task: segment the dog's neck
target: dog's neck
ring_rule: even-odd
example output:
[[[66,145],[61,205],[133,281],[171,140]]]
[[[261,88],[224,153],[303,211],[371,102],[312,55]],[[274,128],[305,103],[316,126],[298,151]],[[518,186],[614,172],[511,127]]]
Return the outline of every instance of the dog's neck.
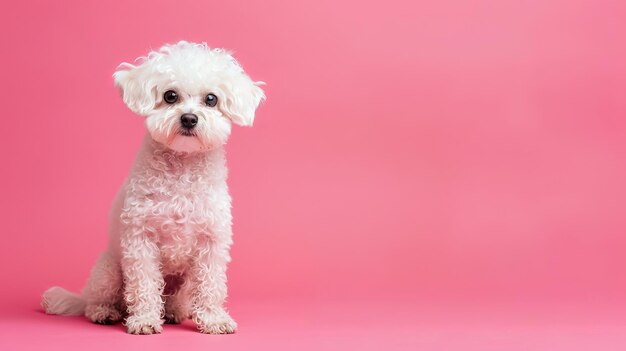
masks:
[[[225,168],[224,147],[218,147],[207,151],[190,153],[174,151],[155,141],[147,134],[138,155],[136,165],[142,164],[138,169],[150,169],[154,171],[166,173],[169,175],[187,173],[187,174],[204,173],[209,169],[214,172]],[[222,177],[222,174],[212,174],[216,177]]]

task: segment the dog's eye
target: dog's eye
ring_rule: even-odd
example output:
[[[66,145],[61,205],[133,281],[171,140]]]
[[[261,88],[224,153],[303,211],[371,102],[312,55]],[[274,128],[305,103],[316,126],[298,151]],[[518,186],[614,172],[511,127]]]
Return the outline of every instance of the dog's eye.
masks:
[[[175,91],[171,90],[169,90],[165,92],[163,98],[166,103],[171,104],[175,103],[178,99],[178,95]]]
[[[212,107],[216,106],[218,100],[217,96],[211,93],[209,93],[206,97],[205,102],[208,106]]]

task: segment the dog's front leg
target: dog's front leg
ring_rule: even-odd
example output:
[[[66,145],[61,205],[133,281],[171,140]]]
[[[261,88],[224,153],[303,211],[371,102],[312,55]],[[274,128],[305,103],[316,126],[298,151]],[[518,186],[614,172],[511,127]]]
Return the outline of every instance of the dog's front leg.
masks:
[[[192,272],[192,276],[194,287],[191,298],[192,302],[192,316],[200,331],[204,333],[215,334],[227,334],[234,333],[237,326],[235,322],[225,310],[223,305],[227,295],[226,274],[226,270],[230,257],[228,252],[229,248],[228,244],[207,236],[203,240],[197,253]]]
[[[163,303],[162,294],[164,286],[164,280],[158,263],[159,252],[158,247],[141,228],[129,228],[121,242],[122,250],[122,267],[124,278],[124,296],[129,314],[126,321],[127,331],[132,334],[152,334],[161,332],[163,322],[161,318],[163,309]]]

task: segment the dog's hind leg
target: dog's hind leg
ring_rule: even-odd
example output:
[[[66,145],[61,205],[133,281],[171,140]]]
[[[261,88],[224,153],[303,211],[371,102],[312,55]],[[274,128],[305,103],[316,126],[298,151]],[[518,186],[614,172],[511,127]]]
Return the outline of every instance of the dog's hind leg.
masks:
[[[120,261],[107,252],[104,252],[99,258],[95,265],[92,269],[88,283],[83,293],[87,303],[85,310],[85,316],[95,323],[102,324],[112,324],[121,320],[123,316],[120,310],[122,301],[122,273],[120,265]]]
[[[183,275],[171,275],[164,278],[166,283],[164,293],[165,300],[164,311],[165,323],[170,324],[178,324],[190,317],[191,310],[190,293],[190,285],[188,279]]]

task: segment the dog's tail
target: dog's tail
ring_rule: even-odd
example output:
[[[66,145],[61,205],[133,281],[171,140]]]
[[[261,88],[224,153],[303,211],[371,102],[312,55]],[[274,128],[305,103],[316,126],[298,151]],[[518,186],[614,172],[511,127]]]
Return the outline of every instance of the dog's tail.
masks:
[[[41,305],[47,314],[64,315],[81,315],[85,313],[86,302],[82,297],[66,290],[60,287],[52,287],[45,291],[42,297]]]

